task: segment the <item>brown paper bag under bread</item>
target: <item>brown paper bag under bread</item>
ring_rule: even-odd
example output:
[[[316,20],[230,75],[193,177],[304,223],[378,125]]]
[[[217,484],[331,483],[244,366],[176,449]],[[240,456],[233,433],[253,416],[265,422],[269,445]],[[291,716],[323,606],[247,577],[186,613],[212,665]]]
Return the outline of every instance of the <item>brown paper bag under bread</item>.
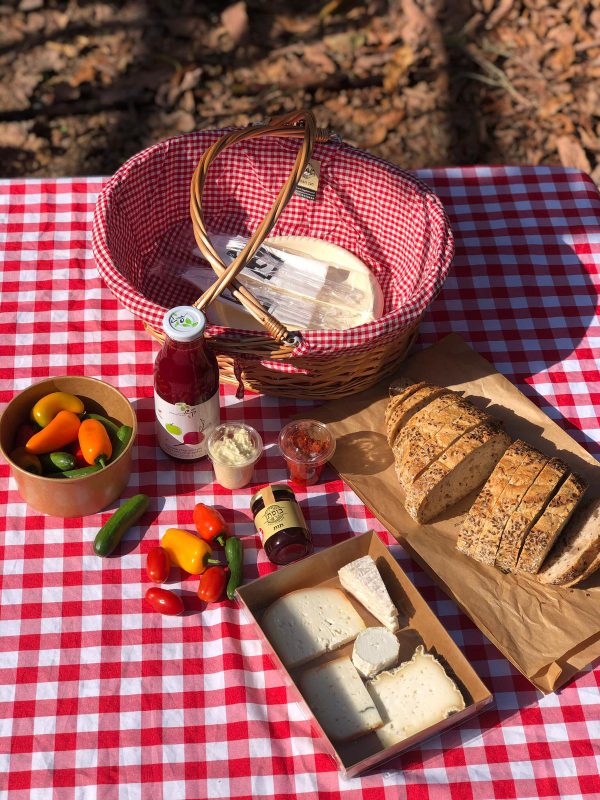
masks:
[[[600,572],[573,589],[543,586],[525,575],[504,575],[492,567],[480,564],[459,553],[454,546],[460,524],[476,493],[423,527],[414,522],[403,509],[404,495],[395,476],[393,454],[386,441],[384,415],[391,378],[365,392],[327,404],[311,412],[311,416],[328,424],[338,443],[331,464],[386,527],[512,663],[542,692],[552,692],[600,656]],[[450,335],[429,349],[421,352],[403,364],[400,374],[457,390],[474,403],[504,422],[505,428],[513,438],[522,438],[546,455],[559,457],[589,482],[588,499],[600,492],[600,465],[592,456],[457,335]]]

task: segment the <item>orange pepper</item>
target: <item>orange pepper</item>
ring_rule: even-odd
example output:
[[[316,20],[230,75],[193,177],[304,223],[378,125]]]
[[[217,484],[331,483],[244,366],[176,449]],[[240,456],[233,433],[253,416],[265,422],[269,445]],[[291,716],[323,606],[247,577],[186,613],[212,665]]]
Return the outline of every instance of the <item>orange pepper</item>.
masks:
[[[172,563],[189,573],[195,575],[203,573],[210,564],[219,564],[219,560],[208,558],[212,553],[212,549],[208,543],[189,531],[173,528],[169,528],[162,537],[161,546],[168,554]]]
[[[106,428],[98,420],[92,419],[87,419],[80,425],[78,436],[79,442],[83,456],[86,462],[91,465],[95,465],[106,466],[106,462],[111,458],[112,452],[112,445]]]
[[[58,413],[47,426],[33,436],[27,441],[25,450],[30,453],[38,455],[60,450],[74,441],[77,437],[81,423],[77,415],[70,411],[63,410]]]

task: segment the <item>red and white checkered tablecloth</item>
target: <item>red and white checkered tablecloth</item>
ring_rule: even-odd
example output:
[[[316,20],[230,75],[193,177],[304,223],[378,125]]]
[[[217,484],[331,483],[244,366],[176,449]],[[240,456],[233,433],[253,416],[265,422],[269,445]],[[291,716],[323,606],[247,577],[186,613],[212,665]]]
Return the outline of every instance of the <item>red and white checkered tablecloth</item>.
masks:
[[[391,539],[352,492],[330,470],[326,482],[299,495],[318,549],[375,527],[495,695],[496,707],[361,778],[343,781],[265,654],[254,632],[231,602],[203,607],[194,595],[198,579],[186,578],[181,585],[191,613],[177,618],[161,617],[145,607],[145,556],[167,526],[190,526],[194,503],[201,499],[218,505],[244,542],[247,579],[267,569],[247,507],[253,486],[233,493],[214,485],[209,464],[177,465],[159,453],[153,434],[152,365],[158,347],[99,281],[89,249],[89,227],[101,179],[0,181],[0,404],[33,381],[57,374],[85,374],[114,383],[135,403],[141,429],[127,496],[141,491],[153,498],[148,524],[127,534],[120,558],[99,559],[90,551],[94,535],[110,512],[67,521],[36,514],[23,504],[3,462],[0,468],[0,648],[0,798],[12,800],[198,800],[206,798],[355,800],[537,798],[600,798],[600,667],[582,674],[559,693],[542,698]],[[445,202],[456,237],[456,257],[449,278],[422,325],[421,347],[452,331],[458,332],[598,457],[600,452],[597,291],[600,286],[600,194],[586,175],[558,168],[476,168],[420,171]],[[268,447],[256,473],[256,486],[286,478],[274,441],[283,423],[302,403],[250,395],[240,403],[230,387],[222,388],[223,415],[229,420],[245,419],[259,429]]]

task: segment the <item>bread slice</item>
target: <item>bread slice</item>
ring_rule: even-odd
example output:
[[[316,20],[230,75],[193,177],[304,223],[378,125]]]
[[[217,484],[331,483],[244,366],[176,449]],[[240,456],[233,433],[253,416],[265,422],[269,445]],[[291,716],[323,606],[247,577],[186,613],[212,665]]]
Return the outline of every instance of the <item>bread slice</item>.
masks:
[[[341,590],[333,588],[316,587],[294,591],[278,599],[267,608],[261,620],[261,626],[285,666],[295,667],[325,653],[336,649],[352,641],[367,626],[351,603]]]
[[[374,616],[391,631],[395,632],[399,629],[398,618],[398,611],[391,599],[374,560],[369,554],[347,564],[338,570],[338,577],[343,588],[352,595]]]
[[[463,413],[464,409],[459,406],[460,398],[453,399],[449,392],[449,396],[443,395],[435,399],[419,412],[412,417],[396,436],[392,449],[397,464],[402,463],[403,459],[416,447],[431,441],[438,431]]]
[[[358,635],[354,643],[352,657],[352,662],[363,678],[371,678],[380,672],[397,664],[399,656],[399,641],[391,631],[384,627],[370,627]]]
[[[594,500],[581,510],[577,511],[553,547],[536,576],[542,583],[570,587],[590,577],[600,566],[600,500]]]
[[[463,401],[452,408],[457,410],[458,415],[436,432],[432,438],[426,438],[409,437],[404,452],[404,456],[396,456],[396,473],[400,483],[406,491],[432,463],[442,456],[444,452],[462,436],[484,422],[489,421],[490,417],[485,413]],[[404,431],[401,431],[399,439],[403,437]]]
[[[520,463],[513,471],[508,481],[500,493],[490,513],[485,521],[479,536],[470,554],[478,562],[494,566],[496,555],[506,526],[512,514],[516,510],[527,491],[540,473],[549,459],[522,441],[519,449],[523,456]]]
[[[463,411],[456,405],[460,402],[464,402],[458,393],[449,390],[435,399],[414,415],[402,428],[394,444],[394,451],[398,458],[402,457],[406,441],[413,439],[419,440],[429,438],[446,423],[451,421]]]
[[[343,657],[305,671],[300,678],[300,688],[305,699],[329,738],[333,741],[350,741],[371,732],[383,725],[383,720],[351,660],[347,657]]]
[[[529,448],[527,444],[521,440],[516,440],[506,451],[498,463],[476,499],[461,527],[456,545],[457,549],[467,555],[471,555],[487,522],[491,517],[494,508],[499,498],[516,470],[522,463]]]
[[[387,426],[388,443],[392,446],[399,431],[408,421],[411,417],[423,408],[434,399],[448,391],[442,387],[430,386],[426,386],[419,389],[411,395],[402,403],[395,408],[389,419]]]
[[[527,491],[516,510],[512,514],[504,530],[495,559],[495,566],[505,571],[515,571],[522,545],[527,535],[556,491],[569,472],[567,465],[563,462],[556,458],[551,458]]]
[[[432,655],[425,653],[423,646],[418,646],[411,660],[390,671],[382,672],[365,685],[385,723],[375,732],[384,747],[400,742],[428,728],[445,719],[453,713],[463,710],[465,706],[464,698],[454,682],[446,673],[443,667]]]
[[[413,483],[406,495],[405,507],[411,517],[420,523],[428,522],[468,494],[478,486],[486,481],[510,443],[510,437],[502,431],[499,423],[487,422],[478,426],[458,440]]]
[[[387,429],[389,421],[395,410],[410,396],[420,389],[430,386],[427,382],[417,382],[409,385],[392,396],[391,396],[386,408],[385,415],[385,419],[386,429]]]
[[[585,481],[577,475],[571,473],[548,504],[539,518],[526,536],[516,567],[517,571],[533,574],[537,573],[550,550],[582,498],[587,488]]]

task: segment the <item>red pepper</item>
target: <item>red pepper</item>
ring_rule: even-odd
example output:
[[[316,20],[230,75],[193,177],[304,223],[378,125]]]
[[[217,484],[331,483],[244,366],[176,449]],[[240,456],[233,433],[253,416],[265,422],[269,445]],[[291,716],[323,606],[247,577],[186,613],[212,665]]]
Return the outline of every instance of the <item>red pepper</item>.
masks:
[[[77,441],[72,444],[68,449],[75,458],[75,468],[83,468],[88,466],[83,454],[81,447]]]
[[[20,425],[17,431],[14,444],[14,448],[24,448],[28,441],[40,430],[39,426],[35,425],[32,423],[25,423]]]
[[[208,569],[201,575],[198,590],[198,597],[205,602],[214,602],[220,599],[223,594],[227,580],[225,569],[221,566],[213,566]]]
[[[194,509],[193,519],[196,529],[201,538],[207,542],[211,542],[216,539],[223,546],[225,537],[228,533],[228,528],[226,523],[220,512],[202,503],[197,503]]]

